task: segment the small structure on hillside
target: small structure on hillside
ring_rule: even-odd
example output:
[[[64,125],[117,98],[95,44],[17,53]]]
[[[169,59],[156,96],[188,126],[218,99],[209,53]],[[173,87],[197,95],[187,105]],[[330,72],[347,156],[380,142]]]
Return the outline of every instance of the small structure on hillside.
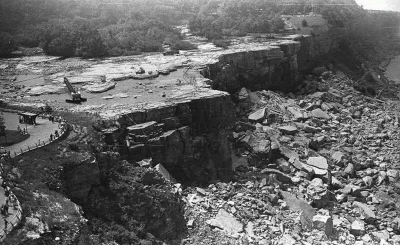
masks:
[[[36,125],[36,116],[37,118],[38,114],[28,112],[24,112],[22,113],[18,113],[19,117],[19,123],[23,124],[27,124]]]

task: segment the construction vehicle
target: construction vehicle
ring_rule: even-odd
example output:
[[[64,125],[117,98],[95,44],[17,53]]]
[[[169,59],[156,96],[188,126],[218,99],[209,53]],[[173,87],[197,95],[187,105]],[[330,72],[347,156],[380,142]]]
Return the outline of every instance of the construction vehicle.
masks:
[[[66,99],[66,102],[68,103],[72,103],[81,104],[79,103],[83,102],[87,101],[87,98],[82,98],[81,95],[80,91],[76,91],[72,86],[68,79],[65,76],[64,78],[64,82],[66,85],[70,93],[72,99]]]

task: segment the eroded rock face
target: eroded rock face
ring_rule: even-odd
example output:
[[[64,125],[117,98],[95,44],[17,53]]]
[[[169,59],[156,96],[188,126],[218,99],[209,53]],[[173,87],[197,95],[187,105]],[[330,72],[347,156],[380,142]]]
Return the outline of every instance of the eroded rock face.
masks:
[[[139,161],[144,158],[152,158],[154,164],[162,164],[175,177],[183,176],[187,179],[208,180],[222,177],[221,173],[231,170],[231,156],[228,142],[235,119],[235,109],[228,96],[221,95],[207,96],[180,102],[174,105],[158,106],[133,112],[129,112],[107,125],[116,127],[118,132],[110,143],[118,145],[127,145],[126,149],[120,149],[129,160]],[[245,100],[252,91],[267,89],[289,90],[295,88],[298,81],[298,53],[301,48],[301,42],[292,38],[289,38],[263,46],[255,46],[250,50],[241,49],[237,51],[232,50],[211,55],[212,58],[196,70],[204,77],[210,79],[207,83],[213,88],[233,93],[240,91],[238,97],[239,101]],[[250,157],[256,163],[263,159],[268,158],[272,146],[269,140],[262,141],[257,144],[248,137],[240,141],[250,144],[249,148],[255,148]],[[150,131],[145,128],[135,132],[124,131],[123,129],[136,124],[140,125],[151,121],[155,122]],[[264,123],[265,111],[252,116],[249,120]],[[268,118],[267,123],[275,121]],[[299,118],[305,117],[301,112]],[[310,51],[311,56],[317,55]],[[202,57],[197,57],[200,61]],[[312,44],[309,48],[313,48]]]
[[[77,201],[81,203],[85,201],[92,186],[100,183],[100,170],[97,161],[92,157],[88,156],[87,158],[78,162],[74,162],[69,164],[64,167],[64,175],[67,192],[69,197],[73,200]]]
[[[315,60],[316,57],[329,53],[333,49],[337,48],[339,43],[339,38],[343,35],[338,32],[332,32],[330,33],[321,33],[316,35],[310,36],[305,36],[301,38],[295,39],[301,43],[301,47],[297,55],[298,55],[299,71],[303,71],[310,68]]]
[[[180,181],[208,181],[212,179],[223,179],[229,176],[231,168],[231,151],[228,140],[235,122],[235,107],[228,96],[214,96],[185,102],[169,106],[139,111],[122,116],[118,120],[119,128],[110,133],[108,129],[105,132],[108,144],[127,145],[126,147],[120,148],[120,152],[130,161],[137,161],[147,158],[152,158],[154,164],[162,164],[172,175]]]
[[[300,42],[288,41],[268,47],[264,49],[258,50],[225,54],[219,57],[219,62],[210,65],[210,79],[213,81],[212,86],[217,89],[232,92],[240,90],[240,88],[245,87],[253,91],[257,90],[270,89],[290,90],[294,88],[298,78],[298,74],[297,53],[300,48]]]
[[[148,244],[159,244],[152,240],[158,239],[167,240],[174,239],[184,231],[185,220],[183,215],[184,211],[183,201],[179,197],[174,191],[172,185],[164,179],[157,169],[149,168],[136,167],[129,163],[114,159],[112,168],[114,173],[101,185],[94,186],[89,194],[85,208],[85,213],[89,216],[95,214],[97,221],[101,222],[104,227],[109,227],[109,220],[119,220],[120,232],[130,232],[129,241],[133,244],[140,244],[141,239],[151,240]],[[140,232],[150,233],[152,236],[137,237],[136,234],[141,234]]]

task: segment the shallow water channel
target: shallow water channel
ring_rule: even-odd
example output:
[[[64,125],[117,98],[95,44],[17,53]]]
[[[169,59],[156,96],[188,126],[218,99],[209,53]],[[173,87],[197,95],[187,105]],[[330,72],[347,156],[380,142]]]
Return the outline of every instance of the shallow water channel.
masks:
[[[385,74],[385,75],[388,79],[397,83],[400,83],[400,56],[398,56],[393,59],[392,59],[387,67]]]

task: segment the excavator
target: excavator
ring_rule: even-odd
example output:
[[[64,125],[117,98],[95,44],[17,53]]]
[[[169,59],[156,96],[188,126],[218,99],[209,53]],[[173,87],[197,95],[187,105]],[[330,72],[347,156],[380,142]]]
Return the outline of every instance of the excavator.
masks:
[[[76,91],[72,86],[68,79],[65,76],[64,78],[64,82],[66,85],[70,93],[71,97],[71,99],[66,99],[67,104],[68,103],[72,103],[79,104],[82,102],[88,101],[87,100],[87,98],[82,98],[80,92],[81,91]]]

